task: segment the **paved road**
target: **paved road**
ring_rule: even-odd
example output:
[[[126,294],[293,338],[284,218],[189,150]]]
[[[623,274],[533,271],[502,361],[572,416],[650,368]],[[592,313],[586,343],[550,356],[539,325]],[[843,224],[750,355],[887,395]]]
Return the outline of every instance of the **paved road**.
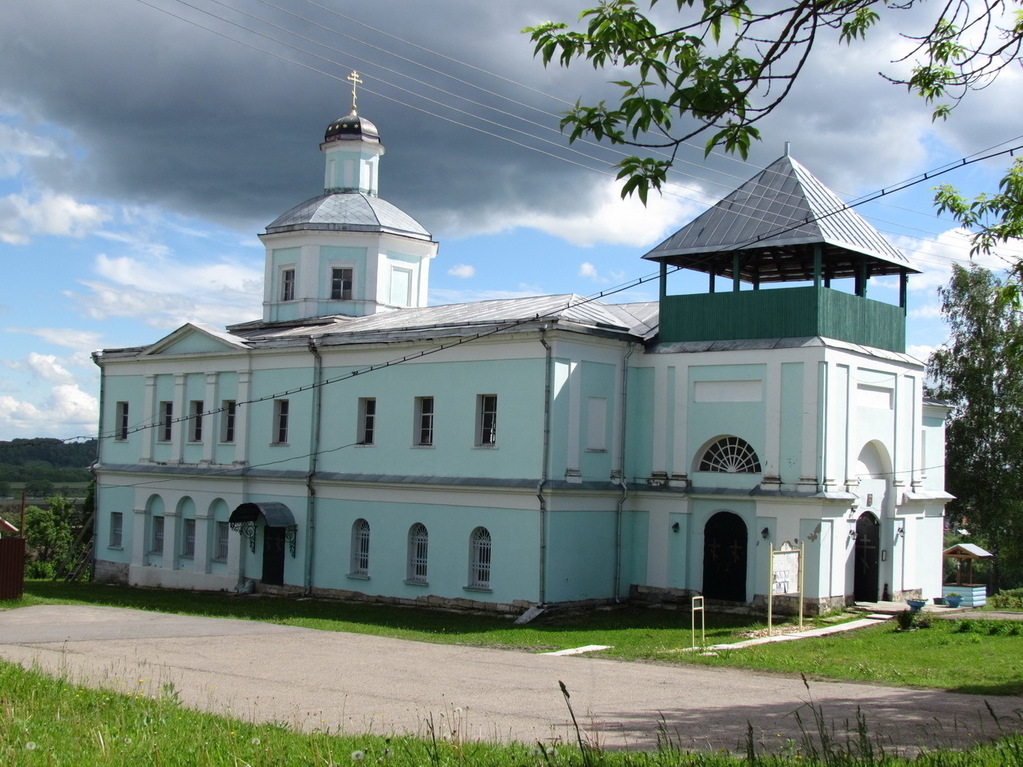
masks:
[[[997,729],[981,697],[845,683],[810,682],[809,694],[801,679],[726,669],[619,662],[587,656],[559,657],[504,650],[478,649],[278,626],[239,620],[177,616],[106,607],[38,606],[0,612],[0,657],[66,674],[75,681],[126,691],[154,692],[171,682],[186,705],[255,720],[287,722],[299,727],[385,734],[424,733],[428,716],[443,733],[454,729],[466,737],[500,741],[575,740],[558,682],[566,682],[575,712],[590,737],[606,747],[653,748],[661,726],[684,748],[737,748],[745,741],[748,722],[765,746],[778,745],[787,737],[800,738],[793,712],[812,699],[842,734],[861,708],[872,732],[890,747],[961,745],[966,739],[996,737]],[[1023,698],[990,697],[989,701],[1007,726],[1019,729]]]

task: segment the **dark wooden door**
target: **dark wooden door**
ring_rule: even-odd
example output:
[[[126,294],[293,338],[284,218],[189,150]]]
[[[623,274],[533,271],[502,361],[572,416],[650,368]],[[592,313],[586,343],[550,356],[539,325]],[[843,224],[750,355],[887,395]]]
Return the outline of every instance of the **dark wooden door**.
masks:
[[[854,549],[854,601],[873,602],[878,601],[879,595],[880,551],[880,525],[878,519],[870,512],[860,515],[856,525],[856,539]]]
[[[285,527],[272,527],[266,526],[264,530],[262,583],[272,585],[283,585],[284,565],[284,554],[286,546],[285,535]]]
[[[705,535],[703,569],[703,595],[708,598],[739,602],[747,602],[746,587],[748,538],[746,525],[738,515],[730,512],[718,512],[709,519],[705,528]]]

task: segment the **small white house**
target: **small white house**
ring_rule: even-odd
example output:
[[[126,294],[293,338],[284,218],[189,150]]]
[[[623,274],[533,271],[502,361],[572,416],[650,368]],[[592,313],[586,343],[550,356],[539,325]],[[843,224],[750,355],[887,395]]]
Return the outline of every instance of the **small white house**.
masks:
[[[660,300],[622,306],[566,295],[427,307],[429,268],[438,245],[416,220],[376,195],[382,148],[376,127],[353,110],[325,132],[325,192],[281,215],[260,237],[266,248],[263,318],[219,329],[189,324],[150,345],[95,353],[102,374],[96,578],[140,585],[214,590],[255,589],[518,611],[530,605],[692,595],[761,607],[770,592],[769,549],[785,542],[804,545],[804,590],[810,607],[821,610],[859,600],[941,595],[944,407],[924,399],[924,367],[905,353],[906,280],[915,270],[902,255],[792,158],[784,156],[645,256],[661,266]],[[673,275],[681,269],[708,275],[706,293],[676,296]],[[898,305],[867,298],[869,281],[882,276],[900,281]]]

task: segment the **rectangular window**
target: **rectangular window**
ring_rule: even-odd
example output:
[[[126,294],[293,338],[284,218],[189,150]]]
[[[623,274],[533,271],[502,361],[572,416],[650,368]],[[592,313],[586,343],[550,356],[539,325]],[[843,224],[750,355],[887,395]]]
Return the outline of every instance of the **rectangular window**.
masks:
[[[123,512],[112,512],[110,516],[110,526],[108,547],[112,549],[118,549],[122,548],[123,529]]]
[[[331,300],[351,300],[353,288],[353,269],[349,268],[332,268],[331,279]]]
[[[164,541],[164,516],[152,516],[152,534],[150,552],[162,554]]]
[[[359,429],[357,442],[361,445],[374,445],[375,427],[376,403],[375,398],[359,398]]]
[[[164,401],[160,403],[160,409],[158,439],[163,442],[170,442],[172,438],[173,414],[173,403],[169,401]]]
[[[294,267],[281,270],[281,301],[291,301],[295,300],[295,281],[296,275]]]
[[[476,446],[496,446],[497,399],[497,395],[478,395],[477,402],[477,423]]]
[[[125,401],[116,402],[115,415],[115,439],[120,440],[126,440],[128,437],[129,423],[129,404]]]
[[[289,399],[274,399],[274,444],[283,444],[287,443],[288,437]]]
[[[587,404],[587,436],[586,449],[590,451],[607,451],[607,399],[598,397],[589,397]]]
[[[192,518],[183,519],[182,557],[194,557],[195,551],[196,519]]]
[[[236,402],[232,400],[224,400],[222,404],[221,413],[221,442],[228,443],[233,443],[235,439]]]
[[[201,442],[203,437],[203,420],[204,402],[200,400],[190,401],[189,410],[189,441],[194,442]]]
[[[213,559],[220,561],[226,561],[228,556],[229,536],[229,523],[225,521],[217,521],[215,527],[215,538]]]
[[[416,397],[415,402],[415,424],[414,445],[419,446],[432,446],[434,434],[434,397]]]

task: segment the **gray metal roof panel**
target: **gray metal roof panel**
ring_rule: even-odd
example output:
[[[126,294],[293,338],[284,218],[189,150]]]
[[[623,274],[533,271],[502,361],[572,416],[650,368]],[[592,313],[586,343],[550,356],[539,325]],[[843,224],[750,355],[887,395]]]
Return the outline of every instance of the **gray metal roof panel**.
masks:
[[[392,204],[378,197],[359,192],[330,192],[308,200],[281,215],[265,228],[268,234],[297,230],[320,229],[343,231],[384,231],[427,240],[431,239],[430,233],[416,220]]]
[[[917,271],[906,257],[797,161],[786,154],[643,256],[651,260],[681,261],[687,256],[731,253],[737,251],[765,251],[786,252],[820,243],[829,246],[831,254],[842,251],[865,255],[898,269]],[[693,259],[687,266],[694,268],[708,264],[708,260]]]
[[[424,337],[462,335],[472,332],[481,332],[505,325],[510,329],[518,324],[533,322],[548,322],[577,327],[582,330],[634,335],[646,339],[656,328],[657,302],[617,305],[606,304],[571,294],[503,299],[468,303],[394,310],[361,317],[336,316],[331,324],[274,326],[256,325],[242,329],[235,326],[234,331],[252,341],[271,342],[312,335],[342,342],[375,341],[385,337]]]

